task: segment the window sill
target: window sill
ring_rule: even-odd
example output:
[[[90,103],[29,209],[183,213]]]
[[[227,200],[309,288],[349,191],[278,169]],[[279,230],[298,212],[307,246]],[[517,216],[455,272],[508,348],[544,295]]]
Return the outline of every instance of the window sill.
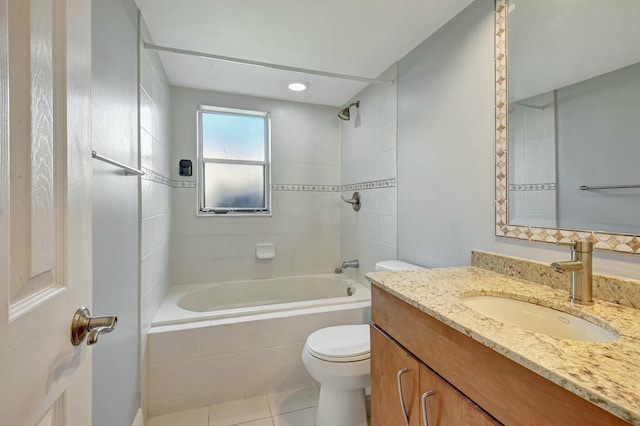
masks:
[[[272,211],[258,212],[234,212],[236,211],[228,212],[220,212],[206,211],[198,210],[196,213],[197,216],[206,217],[272,217]]]

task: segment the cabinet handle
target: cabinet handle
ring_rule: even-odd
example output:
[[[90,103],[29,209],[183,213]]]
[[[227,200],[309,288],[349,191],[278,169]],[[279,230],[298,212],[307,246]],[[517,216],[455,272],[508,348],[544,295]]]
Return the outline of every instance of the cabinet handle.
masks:
[[[426,399],[430,396],[434,395],[434,391],[428,391],[424,393],[423,392],[421,399],[422,413],[424,426],[428,426],[427,410],[426,403]]]
[[[402,386],[401,377],[404,374],[408,372],[408,368],[404,368],[400,370],[399,370],[397,374],[397,384],[400,403],[403,413],[405,421],[406,426],[409,426],[409,420],[407,410],[404,402]]]

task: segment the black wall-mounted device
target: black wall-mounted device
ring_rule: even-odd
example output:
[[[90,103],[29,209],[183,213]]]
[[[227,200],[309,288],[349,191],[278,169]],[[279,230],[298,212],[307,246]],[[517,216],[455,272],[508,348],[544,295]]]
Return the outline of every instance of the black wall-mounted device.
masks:
[[[181,159],[179,162],[179,175],[182,176],[192,176],[192,161],[187,159]]]

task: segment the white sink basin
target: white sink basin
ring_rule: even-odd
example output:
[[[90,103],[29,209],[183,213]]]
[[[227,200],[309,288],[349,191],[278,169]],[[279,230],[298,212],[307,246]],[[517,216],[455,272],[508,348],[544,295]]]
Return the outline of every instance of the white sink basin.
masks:
[[[483,315],[506,324],[513,325],[531,331],[562,339],[599,342],[613,341],[617,339],[616,335],[608,330],[576,316],[532,303],[502,297],[484,296],[469,296],[462,299],[464,304]]]

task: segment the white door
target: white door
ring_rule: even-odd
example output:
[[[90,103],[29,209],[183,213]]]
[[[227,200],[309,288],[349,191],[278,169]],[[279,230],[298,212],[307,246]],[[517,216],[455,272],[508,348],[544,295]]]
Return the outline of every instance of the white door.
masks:
[[[84,344],[74,347],[70,341],[70,324],[77,307],[91,305],[91,205],[90,96],[91,33],[90,28],[90,0],[0,0],[0,425],[87,426],[91,425],[91,350]]]

